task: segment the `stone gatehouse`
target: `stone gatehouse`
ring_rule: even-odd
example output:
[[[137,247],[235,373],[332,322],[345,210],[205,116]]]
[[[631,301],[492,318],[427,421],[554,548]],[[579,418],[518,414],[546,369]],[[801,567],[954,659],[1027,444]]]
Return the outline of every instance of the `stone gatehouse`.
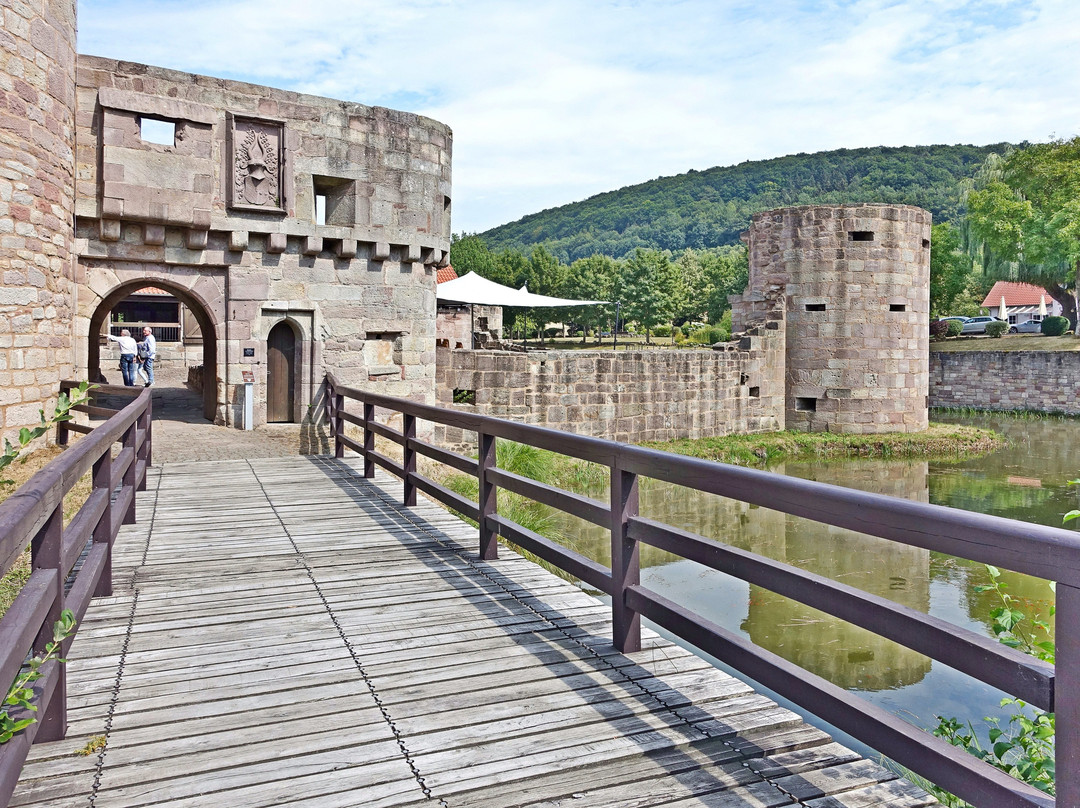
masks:
[[[447,126],[418,115],[75,53],[75,0],[32,0],[0,7],[0,280],[0,411],[3,433],[37,422],[37,409],[53,401],[59,379],[80,376],[118,381],[115,351],[102,336],[112,307],[136,290],[161,289],[176,297],[196,319],[201,335],[205,416],[223,424],[238,424],[245,378],[253,379],[255,422],[303,420],[325,370],[352,384],[377,387],[383,393],[432,400],[434,387],[435,268],[447,262],[450,232],[452,134]]]

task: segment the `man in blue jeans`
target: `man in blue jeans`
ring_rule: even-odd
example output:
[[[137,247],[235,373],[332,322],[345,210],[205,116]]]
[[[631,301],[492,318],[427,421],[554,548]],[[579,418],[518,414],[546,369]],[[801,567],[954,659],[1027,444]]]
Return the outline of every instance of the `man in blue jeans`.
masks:
[[[120,368],[125,386],[134,386],[134,380],[135,372],[134,368],[137,346],[128,329],[122,329],[120,337],[108,334],[106,339],[119,343],[120,353]]]
[[[148,387],[152,385],[154,381],[154,375],[153,366],[156,359],[156,340],[153,335],[151,327],[145,326],[143,329],[143,338],[142,342],[138,343],[138,354],[140,358],[143,370],[147,380],[144,386]]]

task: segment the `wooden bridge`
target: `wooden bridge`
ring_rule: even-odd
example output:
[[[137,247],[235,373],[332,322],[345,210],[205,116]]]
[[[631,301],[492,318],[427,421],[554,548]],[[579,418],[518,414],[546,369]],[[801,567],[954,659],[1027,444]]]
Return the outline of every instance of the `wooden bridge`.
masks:
[[[33,536],[36,577],[0,624],[3,667],[50,624],[47,610],[71,606],[82,620],[66,666],[50,665],[40,688],[41,721],[0,748],[0,781],[13,806],[458,806],[782,806],[922,806],[933,801],[905,780],[852,752],[702,659],[638,626],[642,613],[834,721],[939,777],[978,805],[1054,805],[1054,800],[879,711],[705,622],[637,584],[635,541],[649,541],[751,580],[761,580],[864,625],[869,623],[962,669],[985,667],[984,679],[1054,707],[1054,669],[985,640],[949,628],[870,596],[713,543],[708,553],[691,536],[636,517],[636,469],[744,497],[792,512],[813,507],[834,524],[856,520],[876,535],[900,531],[901,517],[922,517],[911,529],[943,543],[982,540],[1005,521],[793,480],[766,492],[738,487],[744,469],[717,481],[708,465],[628,447],[428,408],[332,386],[327,398],[340,456],[152,466],[146,394],[62,456],[64,467],[0,510],[0,563],[25,536]],[[494,466],[495,437],[532,440],[538,435],[556,448],[613,467],[610,506],[525,480]],[[496,485],[612,525],[614,562],[610,571],[523,530],[494,510]],[[480,460],[453,455],[416,438],[418,417],[440,418],[479,432]],[[1005,539],[1022,547],[983,553],[994,559],[1054,537],[1060,544],[1013,568],[1057,562],[1068,575],[1078,547],[1072,534],[1038,527]],[[417,452],[480,476],[480,502],[470,504],[416,472]],[[528,561],[493,546],[500,532],[614,596],[610,607]],[[65,529],[58,528],[56,490],[93,465],[97,493]],[[416,495],[420,489],[480,518],[478,530]],[[403,462],[374,451],[375,434],[403,444]],[[374,420],[376,406],[404,414],[400,430]],[[115,458],[94,448],[94,439],[123,446]],[[1061,692],[1056,703],[1071,717],[1074,701]],[[361,399],[364,415],[347,412],[345,401]],[[67,588],[56,589],[59,571],[72,568]],[[379,464],[406,482],[374,475]],[[111,544],[111,592],[103,554]],[[848,495],[860,507],[833,510]],[[361,426],[360,440],[348,436],[349,423]]]

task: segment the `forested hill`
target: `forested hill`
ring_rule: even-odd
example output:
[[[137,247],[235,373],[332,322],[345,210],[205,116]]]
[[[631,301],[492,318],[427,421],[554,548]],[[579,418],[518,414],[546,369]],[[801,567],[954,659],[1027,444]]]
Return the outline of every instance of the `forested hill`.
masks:
[[[985,146],[955,145],[848,149],[795,155],[664,177],[537,213],[479,234],[492,250],[513,249],[527,254],[535,244],[543,244],[565,263],[599,253],[621,258],[639,246],[675,250],[735,244],[754,213],[778,207],[803,204],[836,204],[870,202],[918,205],[931,211],[935,222],[956,220],[959,204],[959,180],[971,177],[991,152],[1001,153],[1009,144],[1001,143]]]

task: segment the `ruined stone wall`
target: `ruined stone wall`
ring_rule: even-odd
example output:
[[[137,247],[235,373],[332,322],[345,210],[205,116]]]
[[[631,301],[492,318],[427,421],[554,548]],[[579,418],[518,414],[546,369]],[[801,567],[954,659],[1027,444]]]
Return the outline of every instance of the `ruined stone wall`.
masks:
[[[16,3],[0,3],[0,248],[0,430],[6,436],[39,422],[39,408],[51,409],[61,379],[72,377],[71,320],[73,289],[71,259],[74,197],[75,89],[74,77],[76,12],[74,0],[26,0]]]
[[[921,431],[927,427],[927,353],[928,349],[930,213],[912,206],[863,205],[855,206],[811,206],[788,208],[756,214],[746,235],[750,255],[749,287],[743,295],[732,297],[734,331],[742,330],[779,301],[786,313],[786,422],[789,429],[864,433]]]
[[[485,347],[481,344],[473,344],[473,332],[480,334],[479,339],[501,337],[502,329],[502,306],[464,305],[440,305],[437,314],[436,334],[439,346],[467,349]]]
[[[1019,352],[990,351],[930,352],[929,371],[929,402],[932,407],[966,407],[1001,410],[1027,410],[1080,414],[1080,352],[1023,351]]]
[[[154,285],[172,292],[202,318],[208,379],[207,414],[224,423],[238,422],[244,371],[254,374],[256,424],[266,418],[267,337],[276,324],[286,322],[296,338],[296,421],[304,417],[325,371],[333,371],[343,383],[430,402],[434,391],[435,267],[448,259],[450,229],[451,133],[444,124],[412,114],[125,62],[82,56],[78,57],[78,215],[79,279],[85,288],[78,307],[79,362],[92,371],[112,369],[114,352],[100,346],[97,336],[105,311],[137,285]],[[174,127],[166,143],[151,142],[147,125],[155,120]]]
[[[696,438],[740,432],[772,431],[783,428],[783,364],[775,360],[783,354],[783,329],[770,328],[726,346],[724,350],[602,351],[552,351],[525,354],[493,351],[457,351],[438,349],[437,397],[439,405],[582,434],[627,442]],[[436,429],[436,438],[447,445],[458,447],[473,445],[476,435],[456,429]],[[454,391],[473,391],[476,404],[454,404]]]

